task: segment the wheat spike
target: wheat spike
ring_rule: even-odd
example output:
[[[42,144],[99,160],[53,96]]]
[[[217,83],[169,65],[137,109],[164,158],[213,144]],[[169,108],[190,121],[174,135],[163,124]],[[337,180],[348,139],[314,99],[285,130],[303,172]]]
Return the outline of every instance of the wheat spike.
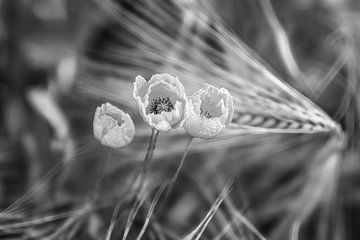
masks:
[[[132,3],[125,1],[108,1],[102,5],[110,15],[113,28],[105,33],[110,39],[106,48],[99,52],[88,52],[84,67],[87,73],[80,85],[81,90],[95,94],[101,95],[105,94],[109,97],[131,107],[135,107],[130,99],[123,90],[124,96],[116,96],[114,91],[125,88],[130,90],[133,77],[138,74],[148,75],[155,72],[167,72],[177,76],[184,82],[189,92],[193,91],[203,83],[207,82],[219,86],[228,87],[235,98],[236,106],[233,128],[243,128],[267,131],[275,131],[297,133],[328,132],[341,132],[339,126],[323,111],[304,96],[275,76],[264,63],[260,61],[256,54],[237,38],[225,27],[211,8],[211,4],[200,1],[192,1],[193,7],[189,7],[181,1],[167,2],[157,0]],[[100,76],[105,79],[105,83],[91,80]]]

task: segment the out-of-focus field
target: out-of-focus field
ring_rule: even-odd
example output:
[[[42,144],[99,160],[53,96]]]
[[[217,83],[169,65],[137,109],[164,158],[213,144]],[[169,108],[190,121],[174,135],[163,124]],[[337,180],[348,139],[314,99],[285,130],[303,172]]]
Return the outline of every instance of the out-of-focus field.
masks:
[[[128,233],[127,239],[266,239],[317,240],[360,239],[358,224],[360,217],[359,113],[360,109],[359,85],[360,69],[360,2],[356,0],[272,0],[78,0],[1,0],[0,8],[0,239],[124,239]],[[146,152],[151,130],[142,120],[132,96],[133,81],[138,74],[147,78],[156,73],[169,73],[179,77],[189,95],[204,82],[226,87],[236,99],[233,123],[218,137],[208,140],[194,139],[178,179],[167,193],[160,194],[162,184],[174,176],[188,138],[183,130],[161,133],[146,181],[146,190],[139,197],[142,204],[134,206],[134,181]],[[125,148],[108,150],[93,138],[92,124],[95,107],[104,102],[110,102],[129,113],[136,125],[136,135],[133,142]]]

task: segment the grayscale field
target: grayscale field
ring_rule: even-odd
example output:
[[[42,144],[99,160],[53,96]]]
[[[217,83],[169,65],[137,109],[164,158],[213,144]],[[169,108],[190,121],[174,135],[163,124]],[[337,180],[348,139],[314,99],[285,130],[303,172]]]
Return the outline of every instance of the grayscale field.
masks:
[[[64,239],[87,240],[97,239],[162,240],[355,240],[360,239],[360,93],[360,2],[356,0],[134,0],[1,0],[0,8],[0,239]]]

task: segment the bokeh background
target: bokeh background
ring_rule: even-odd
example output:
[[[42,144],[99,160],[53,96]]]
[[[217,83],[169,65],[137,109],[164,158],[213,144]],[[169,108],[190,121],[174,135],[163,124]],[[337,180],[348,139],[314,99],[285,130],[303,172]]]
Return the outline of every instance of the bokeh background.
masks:
[[[358,224],[360,220],[359,114],[360,4],[357,0],[255,0],[150,0],[1,0],[0,8],[0,239],[107,239],[119,239],[129,229],[128,239],[138,239],[143,228],[143,239],[360,239]],[[188,138],[182,130],[161,134],[150,169],[143,201],[131,226],[127,225],[128,216],[135,208],[132,203],[134,177],[145,155],[151,129],[142,122],[131,96],[132,83],[136,75],[149,76],[166,71],[182,79],[189,94],[203,82],[227,87],[238,100],[234,123],[223,135],[211,140],[196,139],[191,145],[187,159],[178,179],[167,196],[156,202],[159,186],[174,175]],[[92,137],[92,120],[96,106],[107,101],[130,113],[135,122],[137,130],[135,140],[125,149],[108,150]],[[98,179],[102,179],[100,189],[95,191]],[[253,119],[244,121],[245,114]]]

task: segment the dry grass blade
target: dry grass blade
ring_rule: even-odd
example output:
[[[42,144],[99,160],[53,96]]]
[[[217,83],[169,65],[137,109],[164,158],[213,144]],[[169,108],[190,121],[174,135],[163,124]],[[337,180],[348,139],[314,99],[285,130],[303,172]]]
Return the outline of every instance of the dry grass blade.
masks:
[[[23,205],[27,202],[40,190],[47,184],[49,180],[63,168],[66,163],[62,162],[61,162],[56,165],[41,179],[36,182],[34,186],[33,186],[24,194],[10,205],[6,208],[0,212],[0,217],[5,217],[10,214],[16,213],[18,211],[22,212],[20,211],[24,210],[24,206]]]
[[[145,221],[141,230],[137,238],[137,240],[140,240],[143,236],[150,222],[151,217],[160,198],[163,192],[168,186],[168,185],[172,183],[173,182],[169,182],[161,185],[159,189],[157,190],[155,195],[152,201],[147,214]]]
[[[56,221],[60,219],[64,219],[77,215],[83,215],[90,212],[94,210],[94,207],[85,206],[85,207],[74,210],[73,211],[65,212],[58,214],[51,215],[43,217],[40,217],[10,224],[4,224],[0,225],[0,230],[6,230],[22,228],[26,228],[38,225],[46,224],[47,223]]]
[[[301,72],[296,61],[291,49],[290,43],[287,35],[281,24],[276,16],[276,15],[270,1],[266,0],[259,0],[260,4],[263,10],[271,28],[276,39],[275,44],[276,42],[278,48],[284,65],[290,74],[294,79],[298,79],[302,73]],[[300,87],[305,87],[303,82],[299,82],[302,86]],[[296,85],[298,82],[295,82]],[[308,87],[305,89],[308,90]]]
[[[145,192],[143,188],[142,191],[137,195],[134,203],[129,214],[126,224],[124,232],[122,239],[125,240],[126,240],[129,233],[134,220],[139,210],[145,201],[147,196],[146,192]],[[108,233],[109,238],[107,239],[110,239],[110,234],[109,236],[110,227]],[[110,233],[111,235],[111,232]]]
[[[236,208],[230,199],[225,199],[225,204],[228,209],[232,214],[235,222],[236,219],[239,223],[240,224],[246,227],[246,229],[250,230],[250,232],[254,234],[258,239],[263,240],[267,240],[267,238],[263,236],[257,228],[240,212]]]
[[[221,204],[225,199],[230,191],[231,183],[230,181],[225,187],[219,196],[213,204],[211,208],[207,214],[195,229],[190,233],[186,235],[183,239],[186,240],[199,240],[202,234],[205,230],[211,220],[220,206]]]

